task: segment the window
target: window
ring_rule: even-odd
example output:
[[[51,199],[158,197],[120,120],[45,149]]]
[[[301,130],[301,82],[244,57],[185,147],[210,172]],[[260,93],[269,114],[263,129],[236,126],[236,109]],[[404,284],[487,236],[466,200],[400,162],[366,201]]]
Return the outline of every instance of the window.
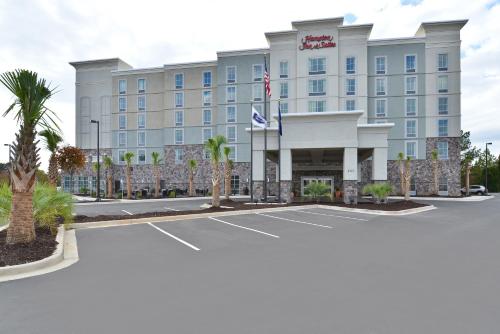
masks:
[[[127,101],[125,97],[120,97],[119,100],[119,112],[125,112],[127,108]]]
[[[230,152],[228,156],[229,159],[235,161],[236,159],[236,147],[233,145],[227,145],[225,146],[230,148]]]
[[[351,78],[347,78],[349,79],[346,79],[346,95],[355,95],[356,91],[356,83],[355,79]]]
[[[375,101],[376,107],[376,111],[375,116],[378,117],[385,117],[387,116],[386,111],[387,100],[385,99],[378,99],[376,100]]]
[[[326,101],[322,100],[320,101],[309,101],[308,104],[308,108],[309,112],[324,112],[326,109]]]
[[[203,105],[206,106],[210,106],[212,103],[212,91],[203,91]]]
[[[146,115],[143,113],[139,113],[137,116],[137,125],[139,129],[144,129],[146,126]]]
[[[441,119],[439,120],[438,121],[438,136],[443,137],[448,136],[448,120],[446,119]]]
[[[378,56],[376,57],[375,58],[375,62],[376,74],[386,74],[386,57],[384,56]]]
[[[142,149],[137,151],[137,155],[138,163],[141,164],[145,164],[146,162],[146,151]]]
[[[211,125],[212,120],[212,116],[211,109],[204,109],[203,112],[203,125]]]
[[[146,80],[144,79],[138,79],[138,93],[145,93],[146,89]]]
[[[121,147],[126,147],[127,145],[127,141],[126,132],[119,132],[118,135],[118,146]]]
[[[355,109],[355,100],[346,100],[346,110],[349,111],[354,111]]]
[[[448,76],[439,76],[438,79],[438,92],[441,93],[447,93],[448,91]]]
[[[208,139],[212,138],[212,128],[203,128],[202,131],[202,138],[204,144]]]
[[[376,94],[377,96],[386,95],[386,78],[376,78]]]
[[[145,146],[146,144],[146,133],[144,131],[141,131],[137,132],[137,145],[140,146]]]
[[[448,180],[446,176],[441,176],[439,179],[439,192],[447,193],[448,191]],[[442,194],[445,195],[447,194]]]
[[[182,148],[175,148],[175,163],[177,164],[182,163],[184,157],[184,153]]]
[[[146,107],[146,101],[145,96],[141,95],[143,96],[138,96],[137,99],[138,110],[141,111],[145,111]]]
[[[405,149],[406,157],[411,157],[409,158],[416,159],[417,157],[417,142],[413,141],[407,141],[405,144]]]
[[[405,101],[405,106],[406,116],[416,116],[417,114],[417,99],[415,98],[406,98]]]
[[[288,102],[281,102],[280,105],[280,110],[282,114],[284,114],[288,113]]]
[[[237,194],[239,193],[239,189],[240,181],[239,175],[232,175],[231,178],[231,188],[232,194]],[[232,160],[235,160],[231,158],[229,158]]]
[[[280,78],[288,78],[289,74],[288,61],[280,61]]]
[[[236,102],[236,87],[234,86],[230,86],[226,87],[226,102],[230,103],[232,102]]]
[[[262,84],[253,84],[252,87],[252,93],[253,101],[257,102],[263,100],[263,88]]]
[[[79,190],[83,188],[89,188],[89,181],[87,176],[78,176],[78,186]]]
[[[235,123],[236,121],[236,106],[232,105],[226,107],[226,122],[229,123]]]
[[[119,150],[118,153],[118,159],[120,164],[124,164],[125,162],[125,152],[127,151],[123,150]]]
[[[203,81],[202,83],[203,87],[211,87],[212,83],[212,72],[210,71],[205,71],[207,72],[203,72]]]
[[[416,72],[416,55],[406,55],[405,58],[405,72],[409,73],[413,73]]]
[[[263,65],[261,64],[256,64],[258,65],[253,65],[252,75],[253,81],[262,81],[263,77]]]
[[[203,153],[203,157],[206,161],[207,160],[211,158],[211,154],[209,150],[205,149],[204,149]]]
[[[71,191],[71,177],[69,176],[65,176],[64,179],[64,190],[67,191]]]
[[[184,143],[184,133],[183,129],[175,129],[175,143],[176,145],[180,145]]]
[[[226,131],[226,135],[228,143],[235,143],[236,141],[236,126],[227,126]]]
[[[410,95],[416,94],[417,90],[417,77],[413,76],[411,77],[405,77],[405,94]]]
[[[126,115],[119,115],[119,128],[120,130],[125,129],[126,129],[127,125],[127,122]]]
[[[254,104],[252,105],[255,110],[259,112],[259,114],[261,114],[262,116],[263,106],[262,104]]]
[[[322,96],[326,94],[326,79],[314,79],[309,81],[308,87],[309,91],[309,96]]]
[[[176,108],[180,108],[184,106],[184,93],[182,92],[176,92],[175,95],[175,106]]]
[[[309,58],[309,75],[325,74],[326,72],[326,58],[322,57],[320,58]]]
[[[448,71],[448,54],[438,54],[438,71]]]
[[[119,80],[119,94],[122,95],[122,94],[126,94],[127,86],[127,81],[125,80]]]
[[[350,56],[352,57],[346,57],[346,74],[355,74],[355,57]]]
[[[284,81],[282,82],[280,82],[280,98],[288,98],[288,82]]]
[[[375,119],[374,123],[377,124],[382,124],[387,123],[387,120],[385,119]]]
[[[438,159],[443,160],[447,160],[448,158],[448,142],[442,141],[438,141],[437,144]]]
[[[448,97],[439,97],[438,100],[438,111],[439,115],[447,115],[448,113]]]
[[[406,131],[405,134],[407,138],[416,138],[417,136],[417,120],[413,119],[409,120],[406,120],[406,128],[405,126]]]
[[[236,83],[236,67],[234,66],[229,66],[227,67],[226,68],[226,79],[227,83]]]
[[[184,87],[184,77],[183,73],[176,73],[175,76],[175,89],[183,89]]]
[[[180,111],[175,111],[175,126],[183,126],[184,124],[184,112],[179,110]]]

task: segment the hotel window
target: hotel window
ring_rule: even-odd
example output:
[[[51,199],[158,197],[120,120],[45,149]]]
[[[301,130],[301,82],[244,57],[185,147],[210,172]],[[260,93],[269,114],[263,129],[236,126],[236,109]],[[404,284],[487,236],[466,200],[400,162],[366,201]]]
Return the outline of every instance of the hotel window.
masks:
[[[346,74],[355,74],[356,69],[355,68],[355,57],[347,57],[346,60]]]
[[[439,76],[438,79],[438,92],[441,93],[447,93],[448,91],[448,76],[444,75],[446,76]]]
[[[144,131],[141,131],[137,132],[137,145],[140,146],[145,146],[146,144],[146,133]]]
[[[235,83],[236,81],[236,67],[234,66],[230,66],[226,67],[226,79],[227,83]]]
[[[415,98],[406,98],[405,101],[406,106],[405,107],[406,112],[406,116],[416,116],[417,114],[417,99]]]
[[[384,56],[377,56],[379,57],[375,57],[376,73],[377,74],[386,74],[386,57]]]
[[[448,71],[448,54],[438,54],[438,71]]]
[[[386,110],[387,100],[385,99],[377,99],[376,101],[375,99],[376,107],[376,111],[375,116],[378,117],[387,117]]]
[[[119,94],[122,95],[122,94],[126,94],[127,86],[127,81],[125,80],[119,80]]]
[[[236,126],[227,126],[226,131],[226,135],[228,143],[235,143],[236,141]]]
[[[211,158],[211,154],[209,150],[205,149],[203,151],[203,159],[207,160]]]
[[[125,129],[126,129],[127,124],[127,120],[125,115],[119,115],[119,128],[120,130]]]
[[[410,95],[416,94],[417,90],[417,77],[413,76],[411,77],[405,77],[405,94]]]
[[[442,141],[438,141],[437,144],[438,159],[443,160],[447,160],[448,158],[448,142]]]
[[[182,92],[179,92],[175,93],[175,107],[178,108],[182,108],[184,105],[184,93]]]
[[[234,86],[230,86],[226,87],[226,102],[230,103],[231,102],[236,102],[236,87]]]
[[[175,143],[176,145],[180,145],[184,143],[184,133],[183,129],[175,129],[174,134]]]
[[[202,138],[204,144],[208,139],[212,138],[212,128],[203,128],[202,133]]]
[[[210,106],[212,103],[212,91],[203,91],[203,105],[206,106]]]
[[[387,123],[387,120],[385,119],[375,119],[374,123],[377,124],[383,124]]]
[[[141,111],[145,111],[146,109],[146,99],[144,95],[140,96],[137,97],[138,110]]]
[[[204,109],[203,112],[203,125],[211,125],[212,121],[212,116],[211,109]]]
[[[263,105],[261,104],[254,104],[252,105],[254,109],[262,115]]]
[[[207,72],[203,72],[203,87],[211,87],[212,83],[212,72],[210,71],[205,71]]]
[[[406,55],[405,58],[405,72],[409,73],[413,73],[416,72],[416,55]]]
[[[308,66],[309,71],[309,75],[325,74],[326,72],[326,58],[322,57],[318,58],[309,58],[309,68]]]
[[[146,154],[145,150],[142,149],[137,151],[138,153],[138,163],[141,164],[145,164],[146,160]]]
[[[444,137],[448,136],[448,120],[446,119],[442,119],[438,120],[438,136],[440,137]]]
[[[127,101],[125,97],[120,97],[119,100],[119,112],[126,112],[127,106]]]
[[[288,112],[288,102],[281,102],[280,105],[280,110],[282,114],[287,114]]]
[[[145,113],[138,113],[137,116],[137,125],[139,129],[144,129],[146,126],[146,117]]]
[[[236,121],[236,106],[232,105],[226,107],[226,123],[235,123]]]
[[[346,95],[355,95],[356,91],[356,83],[355,79],[351,78],[347,78],[349,79],[346,79]]]
[[[386,82],[387,84],[386,78],[376,78],[376,95],[378,96],[382,96],[387,94],[386,89]]]
[[[280,61],[280,78],[288,78],[289,74],[288,61]]]
[[[184,155],[183,149],[181,148],[175,148],[175,163],[177,164],[182,163]]]
[[[176,111],[175,112],[175,126],[183,126],[184,124],[184,112],[180,110]]]
[[[439,97],[438,100],[438,111],[439,115],[447,115],[448,113],[448,97]]]
[[[253,84],[252,87],[252,93],[253,101],[257,102],[263,100],[263,85],[261,84]]]
[[[322,100],[320,101],[309,101],[308,104],[308,111],[311,112],[322,112],[326,111],[326,101]]]
[[[417,157],[417,142],[413,141],[409,141],[405,142],[405,149],[406,157],[411,157],[409,158],[416,159]]]
[[[126,132],[119,132],[118,135],[118,146],[121,147],[126,147],[127,145],[127,141]]]
[[[229,159],[233,161],[237,160],[236,159],[236,146],[232,145],[227,145],[225,146],[230,148],[230,152],[228,156]]]
[[[120,164],[124,164],[125,162],[125,152],[127,151],[123,150],[119,150],[118,153],[118,160]]]
[[[288,82],[280,82],[280,98],[288,98]]]
[[[439,179],[439,192],[448,192],[448,180],[446,176],[441,176]]]
[[[346,100],[346,110],[349,111],[354,111],[355,109],[355,100]]]
[[[256,64],[258,65],[253,65],[252,76],[253,81],[262,81],[263,77],[263,65],[261,64]]]
[[[175,76],[175,89],[183,89],[184,87],[184,77],[183,73],[176,73]]]
[[[406,130],[405,132],[406,138],[416,138],[417,136],[417,120],[411,119],[413,120],[406,120]]]
[[[146,89],[146,80],[144,79],[138,79],[138,93],[145,93]]]
[[[326,95],[326,79],[312,79],[314,80],[309,80],[308,86],[309,92],[309,96],[321,96]]]

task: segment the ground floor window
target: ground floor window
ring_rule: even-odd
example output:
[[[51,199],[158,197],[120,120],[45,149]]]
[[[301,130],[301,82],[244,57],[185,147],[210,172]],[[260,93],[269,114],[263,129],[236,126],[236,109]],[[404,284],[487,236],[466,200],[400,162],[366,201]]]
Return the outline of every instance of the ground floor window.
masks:
[[[441,176],[439,179],[439,195],[446,196],[448,195],[448,178],[445,176]]]
[[[240,180],[239,175],[232,175],[231,180],[231,188],[232,194],[239,194]]]
[[[416,194],[416,182],[414,177],[413,176],[410,180],[410,194],[411,196],[415,196]]]
[[[320,182],[325,184],[329,188],[329,192],[332,193],[334,184],[333,177],[331,176],[324,176],[326,177],[320,176],[308,176],[306,177],[302,177],[301,180],[301,194],[302,196],[306,196],[308,195],[307,188],[308,185],[313,182]]]
[[[71,176],[66,176],[65,175],[64,180],[63,186],[65,191],[72,191],[71,180]]]
[[[78,191],[83,194],[88,193],[89,188],[88,177],[86,176],[79,176],[78,179]]]

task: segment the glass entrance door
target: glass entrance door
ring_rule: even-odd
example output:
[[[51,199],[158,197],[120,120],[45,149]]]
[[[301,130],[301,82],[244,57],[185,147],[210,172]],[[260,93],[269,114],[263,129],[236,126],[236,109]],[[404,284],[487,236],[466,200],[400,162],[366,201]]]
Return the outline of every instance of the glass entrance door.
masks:
[[[329,189],[330,194],[334,193],[333,192],[334,186],[334,180],[333,176],[303,176],[305,177],[301,177],[301,195],[303,196],[307,195],[305,188],[312,182],[320,182],[326,184]]]

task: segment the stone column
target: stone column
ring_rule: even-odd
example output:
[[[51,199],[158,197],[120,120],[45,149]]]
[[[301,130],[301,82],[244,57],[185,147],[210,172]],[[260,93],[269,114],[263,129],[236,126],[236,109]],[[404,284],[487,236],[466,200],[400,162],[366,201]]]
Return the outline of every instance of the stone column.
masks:
[[[343,180],[344,202],[347,204],[357,204],[358,188],[358,161],[358,157],[357,148],[355,147],[353,148],[344,148],[343,176]]]

